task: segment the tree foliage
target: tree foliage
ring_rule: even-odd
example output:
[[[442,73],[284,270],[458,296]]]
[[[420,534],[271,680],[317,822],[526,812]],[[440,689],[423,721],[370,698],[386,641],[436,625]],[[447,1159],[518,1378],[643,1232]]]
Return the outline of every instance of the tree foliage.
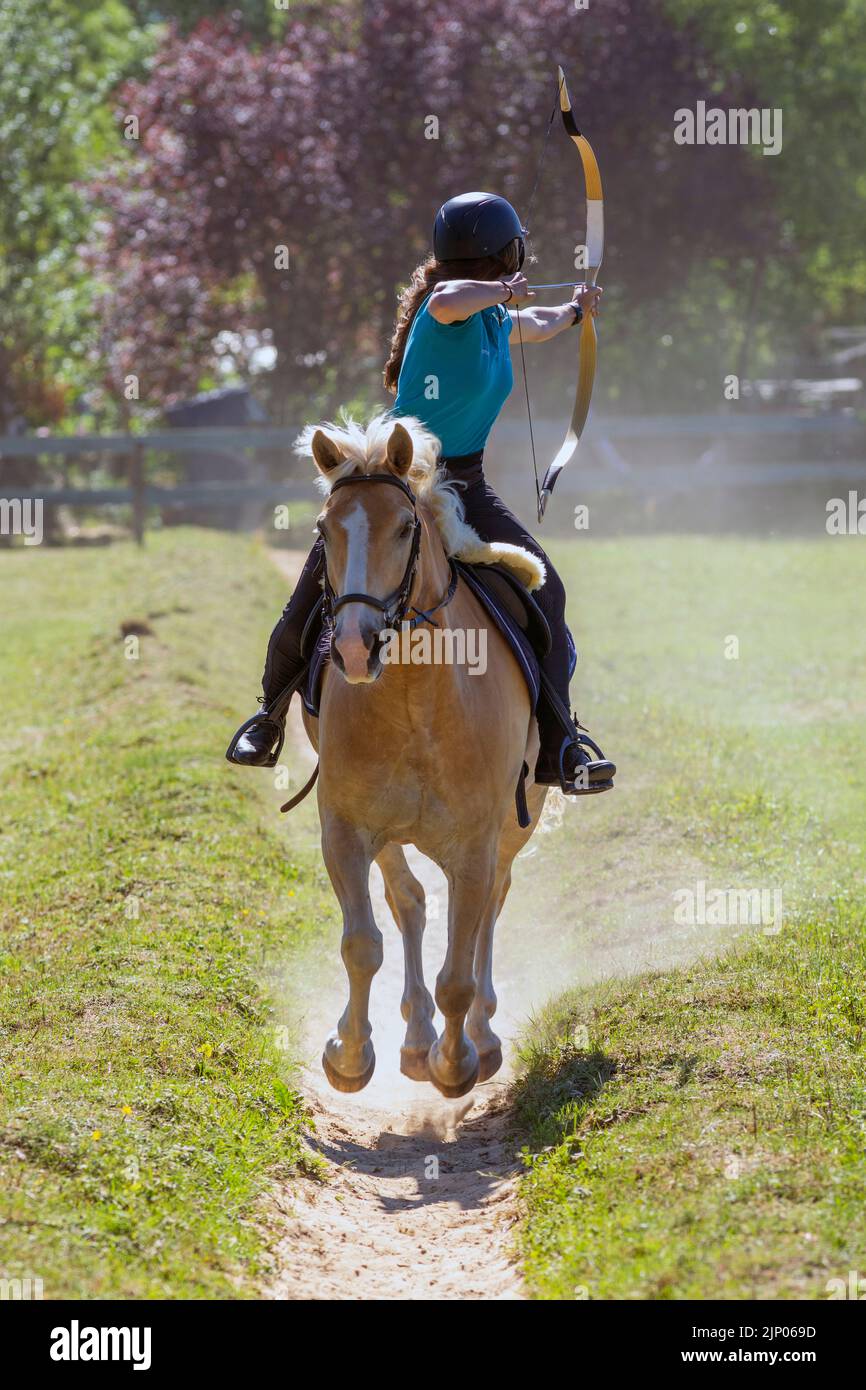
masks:
[[[823,328],[843,321],[863,324],[866,286],[866,162],[863,151],[863,132],[866,127],[866,2],[860,0],[756,0],[719,5],[715,0],[667,0],[667,12],[680,28],[697,36],[725,76],[729,89],[754,96],[754,104],[782,112],[784,136],[782,153],[771,159],[749,150],[774,212],[755,245],[742,247],[742,265],[746,286],[754,279],[759,288],[751,313],[760,328],[763,361],[778,364],[779,356],[800,349],[805,329],[808,350],[816,353]]]
[[[716,408],[724,373],[781,360],[802,341],[803,326],[861,319],[864,280],[863,0],[752,0],[748,7],[709,0],[606,0],[579,11],[556,0],[375,0],[315,0],[283,9],[246,0],[23,0],[0,0],[0,34],[12,56],[0,72],[0,381],[0,412],[42,424],[58,418],[84,388],[105,422],[118,418],[128,375],[139,378],[143,416],[173,397],[219,381],[228,363],[243,378],[254,373],[274,420],[296,421],[354,401],[382,400],[379,382],[400,285],[427,252],[433,215],[444,198],[472,186],[500,190],[525,212],[538,177],[532,216],[533,280],[574,279],[574,248],[584,237],[583,194],[578,160],[556,117],[544,143],[555,95],[555,65],[564,63],[578,117],[600,157],[607,206],[602,394],[623,407]],[[674,141],[675,112],[702,99],[723,106],[782,107],[785,125],[784,153],[772,160],[747,147],[682,147]],[[538,405],[559,409],[574,374],[573,343],[562,339],[547,348],[543,375],[529,358]]]
[[[760,183],[740,151],[728,152],[722,180],[708,183],[698,153],[674,147],[672,112],[704,91],[707,55],[673,27],[658,4],[611,0],[604,11],[574,14],[552,0],[527,7],[514,0],[480,0],[469,10],[451,0],[381,0],[374,6],[324,4],[315,18],[291,19],[275,43],[252,42],[240,18],[203,20],[189,35],[174,29],[145,78],[125,87],[119,112],[139,113],[142,139],[92,190],[105,215],[99,277],[110,292],[113,338],[146,381],[149,400],[190,387],[230,327],[242,343],[263,336],[276,348],[276,367],[266,383],[273,417],[296,419],[358,396],[374,396],[393,318],[396,289],[426,252],[438,203],[466,187],[493,187],[525,208],[544,144],[559,59],[570,73],[578,110],[599,152],[606,179],[611,322],[637,301],[648,318],[675,291],[688,261],[721,257],[758,236],[764,209]],[[557,123],[551,132],[534,212],[533,244],[544,279],[574,279],[574,248],[584,232],[579,162]],[[289,270],[274,268],[279,246],[289,248]]]
[[[0,432],[16,420],[43,423],[59,420],[85,382],[89,325],[89,288],[86,268],[79,259],[76,248],[89,234],[91,219],[77,184],[108,156],[112,146],[107,97],[144,48],[144,39],[120,0],[25,0],[0,3],[0,259]]]

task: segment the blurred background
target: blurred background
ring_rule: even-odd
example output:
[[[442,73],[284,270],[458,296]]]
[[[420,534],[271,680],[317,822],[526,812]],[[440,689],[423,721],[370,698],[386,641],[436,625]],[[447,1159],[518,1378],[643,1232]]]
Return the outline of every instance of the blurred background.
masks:
[[[606,206],[605,296],[591,428],[550,512],[549,529],[571,527],[569,500],[595,503],[592,530],[823,527],[826,490],[857,477],[864,457],[862,365],[866,356],[863,134],[866,55],[862,1],[756,0],[737,10],[708,0],[599,0],[582,12],[556,1],[481,0],[469,10],[454,0],[224,4],[214,0],[0,0],[0,488],[5,496],[43,496],[47,539],[55,541],[188,521],[245,529],[271,519],[275,503],[311,495],[287,445],[300,425],[348,406],[364,414],[389,402],[380,384],[399,289],[428,250],[432,218],[443,199],[472,186],[500,191],[525,213],[534,183],[530,281],[570,281],[585,222],[580,162],[557,122],[544,142],[562,61],[577,114],[600,159]],[[541,465],[555,452],[574,396],[576,341],[567,335],[528,354],[527,371]],[[759,146],[676,144],[675,113],[702,100],[721,108],[779,110],[784,116],[782,151],[767,156]],[[518,384],[491,446],[491,464],[509,501],[530,516],[534,499],[525,404]]]

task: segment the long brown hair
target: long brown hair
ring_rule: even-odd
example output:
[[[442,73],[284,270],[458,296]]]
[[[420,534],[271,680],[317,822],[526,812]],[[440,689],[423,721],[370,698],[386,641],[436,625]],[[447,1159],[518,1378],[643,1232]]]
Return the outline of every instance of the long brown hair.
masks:
[[[498,255],[469,260],[438,261],[432,254],[413,271],[410,281],[400,294],[398,315],[390,347],[390,353],[383,372],[383,381],[386,388],[395,394],[403,360],[407,338],[414,318],[425,299],[440,282],[450,280],[493,280],[516,273],[519,267],[518,239],[514,238]]]

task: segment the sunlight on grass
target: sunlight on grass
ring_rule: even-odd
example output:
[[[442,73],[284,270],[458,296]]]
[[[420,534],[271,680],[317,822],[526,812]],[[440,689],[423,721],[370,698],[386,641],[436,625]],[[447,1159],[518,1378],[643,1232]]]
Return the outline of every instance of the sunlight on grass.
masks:
[[[4,609],[0,664],[6,711],[1,745],[8,815],[0,833],[3,900],[0,912],[0,1029],[3,1039],[0,1079],[0,1268],[12,1275],[22,1267],[44,1279],[45,1297],[209,1297],[254,1294],[268,1255],[261,1199],[273,1179],[289,1174],[298,1160],[303,1108],[260,981],[270,956],[281,956],[332,911],[319,858],[294,854],[257,777],[230,768],[223,757],[228,735],[253,701],[270,617],[283,600],[280,583],[255,543],[205,532],[174,531],[150,537],[144,554],[127,545],[70,552],[19,552],[1,557]],[[122,633],[138,633],[136,649]]]
[[[572,594],[594,596],[582,613],[579,710],[619,764],[627,794],[588,818],[577,856],[553,841],[546,866],[578,916],[597,886],[611,844],[647,842],[660,891],[645,921],[655,920],[672,885],[690,886],[689,856],[712,884],[778,886],[785,901],[785,923],[779,935],[740,925],[720,928],[720,958],[574,990],[552,1001],[527,1030],[515,1103],[528,1166],[521,1244],[531,1291],[540,1298],[821,1298],[828,1280],[862,1267],[866,1227],[861,1196],[866,1176],[866,1084],[864,1078],[866,735],[863,722],[866,653],[859,614],[866,577],[863,551],[845,545],[677,537],[602,543],[554,551]],[[605,889],[604,933],[615,939],[633,894],[634,854],[620,851]],[[739,657],[726,660],[725,642],[738,636]]]

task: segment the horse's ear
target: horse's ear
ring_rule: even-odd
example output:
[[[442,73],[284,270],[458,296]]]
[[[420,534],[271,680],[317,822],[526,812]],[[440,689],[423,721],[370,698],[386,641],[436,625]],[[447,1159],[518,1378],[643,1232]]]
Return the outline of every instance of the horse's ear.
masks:
[[[388,464],[401,478],[407,474],[413,461],[414,450],[411,436],[404,426],[398,422],[394,427],[388,439],[386,458]]]
[[[334,442],[323,430],[317,429],[313,437],[311,443],[312,456],[317,467],[322,474],[326,476],[343,461],[343,456]]]

